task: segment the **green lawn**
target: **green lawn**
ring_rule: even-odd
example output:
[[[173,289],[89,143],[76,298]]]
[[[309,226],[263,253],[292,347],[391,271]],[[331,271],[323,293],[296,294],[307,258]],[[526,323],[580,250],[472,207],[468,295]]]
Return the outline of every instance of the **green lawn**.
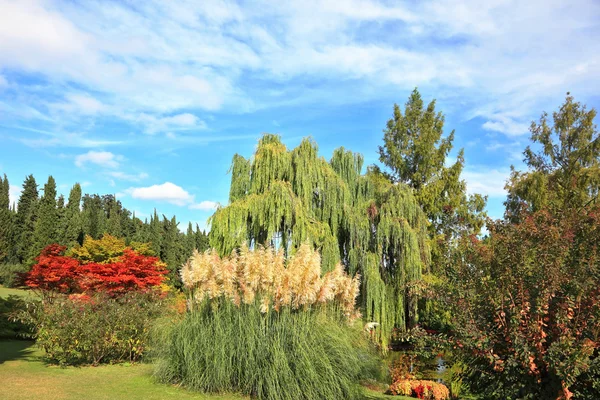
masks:
[[[34,298],[38,296],[35,293],[30,290],[25,289],[7,288],[0,285],[0,298],[4,298],[8,297],[12,295],[18,296],[26,298]]]
[[[191,392],[175,387],[154,382],[152,376],[152,366],[144,364],[128,365],[110,365],[95,367],[74,367],[62,368],[54,366],[47,366],[40,361],[40,351],[36,349],[32,342],[22,341],[0,341],[0,385],[3,400],[39,399],[52,400],[84,399],[88,400],[115,399],[147,400],[180,399],[225,400],[243,399],[243,396],[229,395],[207,395]]]

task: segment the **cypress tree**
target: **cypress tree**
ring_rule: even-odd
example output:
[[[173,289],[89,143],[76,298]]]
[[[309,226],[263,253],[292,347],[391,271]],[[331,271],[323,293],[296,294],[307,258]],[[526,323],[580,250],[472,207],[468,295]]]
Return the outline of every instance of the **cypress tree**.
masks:
[[[13,230],[13,219],[12,212],[10,208],[9,188],[10,188],[7,176],[4,173],[4,178],[0,177],[0,263],[1,263],[7,260],[12,252],[13,242],[12,234]]]
[[[25,179],[22,192],[18,202],[15,233],[17,238],[16,251],[17,260],[21,263],[31,261],[27,258],[30,256],[33,243],[33,239],[35,224],[37,218],[38,196],[38,191],[37,184],[33,175],[29,175]]]
[[[38,218],[36,219],[33,240],[33,244],[31,248],[30,255],[31,260],[38,256],[41,250],[48,245],[57,242],[58,224],[57,203],[56,198],[57,192],[56,187],[56,183],[53,177],[50,175],[47,182],[44,186],[44,193],[39,202],[38,213]]]
[[[197,249],[196,242],[195,233],[191,222],[189,222],[185,237],[184,246],[184,250],[186,257],[189,257],[192,253],[194,249]]]
[[[82,219],[84,236],[88,235],[95,239],[99,239],[104,232],[106,216],[104,211],[102,199],[101,197],[95,194],[91,196],[87,194],[83,197],[83,204]]]
[[[161,255],[162,240],[163,234],[163,227],[161,221],[158,216],[156,209],[154,209],[154,213],[151,217],[148,232],[148,239],[151,243],[152,248],[156,255]]]
[[[180,286],[179,276],[178,272],[183,261],[183,244],[180,240],[180,233],[178,227],[178,223],[174,215],[169,221],[163,214],[163,219],[162,224],[163,228],[163,232],[161,244],[160,257],[162,261],[166,263],[170,272],[169,276],[173,284],[178,287]]]
[[[195,247],[199,252],[203,252],[209,249],[210,245],[208,236],[205,231],[200,230],[200,229],[197,223],[196,225],[196,229],[194,235],[195,243]]]
[[[69,195],[67,204],[65,208],[64,219],[64,223],[62,228],[61,243],[66,246],[71,247],[77,244],[82,244],[84,235],[83,236],[81,209],[81,202],[82,190],[78,182],[71,189]]]
[[[105,196],[104,197],[106,205],[105,209],[107,210],[108,218],[107,216],[105,232],[111,235],[117,237],[123,237],[123,232],[121,224],[121,205],[119,201],[117,201],[113,195]]]
[[[281,247],[286,255],[292,254],[304,243],[309,243],[322,254],[322,269],[329,272],[340,260],[350,274],[361,274],[362,280],[360,301],[365,319],[381,324],[377,336],[384,350],[394,328],[404,330],[415,325],[418,319],[417,312],[418,286],[423,268],[430,262],[426,215],[422,211],[410,188],[402,184],[393,184],[375,169],[368,169],[366,174],[362,175],[363,157],[341,148],[336,150],[330,162],[318,156],[318,149],[315,143],[305,138],[298,147],[290,151],[281,142],[279,136],[266,134],[262,137],[253,157],[249,160],[237,155],[233,158],[230,198],[229,204],[217,210],[211,218],[210,244],[223,256],[244,244]]]

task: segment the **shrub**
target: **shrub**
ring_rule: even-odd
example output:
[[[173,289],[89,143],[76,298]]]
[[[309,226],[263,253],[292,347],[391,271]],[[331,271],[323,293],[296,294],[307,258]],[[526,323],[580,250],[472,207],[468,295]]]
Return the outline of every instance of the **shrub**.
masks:
[[[18,314],[26,310],[26,302],[19,296],[10,295],[6,298],[0,297],[0,338],[5,339],[21,339],[31,335],[31,327],[27,324],[15,319]]]
[[[340,269],[321,277],[319,254],[303,245],[285,266],[283,255],[270,249],[243,250],[231,257],[222,259],[212,252],[196,253],[182,270],[182,280],[192,294],[188,302],[188,311],[180,322],[167,326],[158,339],[162,345],[159,350],[156,374],[160,381],[179,384],[191,389],[209,392],[235,391],[261,399],[352,399],[360,396],[359,380],[375,373],[377,364],[370,352],[369,342],[360,329],[348,327],[349,318],[358,315],[354,309],[354,301],[358,288],[358,278],[351,279]]]
[[[531,213],[523,212],[518,223],[503,221],[489,222],[488,227],[490,237],[484,240],[474,237],[462,241],[463,257],[454,264],[456,277],[453,290],[447,290],[448,300],[452,305],[455,330],[451,339],[456,349],[456,355],[468,365],[469,373],[463,377],[473,392],[487,399],[507,399],[574,398],[574,391],[593,393],[592,398],[600,398],[594,370],[600,350],[600,259],[597,254],[600,241],[600,206],[586,208],[567,210],[545,209]]]
[[[37,344],[44,350],[48,360],[62,365],[73,364],[94,364],[127,361],[135,362],[141,359],[147,352],[152,322],[161,314],[162,303],[154,294],[132,292],[116,298],[103,293],[88,294],[60,295],[48,301],[34,305],[20,314],[21,320],[32,325],[34,329],[33,337],[37,340]]]
[[[0,284],[6,287],[16,287],[21,285],[23,280],[23,275],[29,271],[29,269],[26,265],[20,264],[0,264]]]
[[[390,365],[390,374],[392,379],[392,383],[389,388],[389,393],[393,395],[399,395],[416,397],[420,399],[433,400],[446,400],[450,398],[450,393],[448,389],[445,385],[431,381],[415,379],[415,375],[409,371],[408,366],[410,362],[405,355]]]
[[[448,388],[443,384],[425,380],[416,380],[402,379],[393,382],[389,389],[391,394],[396,395],[410,396],[426,400],[445,400],[450,398],[450,394]]]

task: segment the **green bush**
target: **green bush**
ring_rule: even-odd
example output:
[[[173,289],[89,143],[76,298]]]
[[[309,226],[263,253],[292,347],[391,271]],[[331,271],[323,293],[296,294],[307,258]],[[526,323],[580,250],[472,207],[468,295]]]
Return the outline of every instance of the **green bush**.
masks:
[[[100,293],[89,296],[83,295],[57,296],[35,306],[20,314],[22,321],[30,323],[34,328],[33,336],[44,351],[48,360],[63,365],[109,363],[127,361],[136,362],[147,353],[151,326],[153,322],[161,313],[163,305],[154,295],[132,292],[118,298],[112,298]]]
[[[25,265],[21,264],[0,264],[0,284],[6,287],[14,287],[18,286],[22,284],[22,280],[20,275],[29,271],[29,267]]]
[[[31,335],[31,327],[27,324],[15,319],[18,314],[23,312],[27,309],[27,304],[20,296],[11,295],[6,298],[0,297],[0,339],[20,339],[25,338]]]
[[[180,384],[190,389],[208,392],[222,392],[235,391],[261,399],[344,399],[361,398],[361,389],[357,382],[375,375],[379,365],[370,351],[370,345],[359,329],[350,328],[338,317],[331,317],[337,313],[285,309],[261,313],[259,303],[237,306],[225,299],[211,301],[205,301],[201,306],[187,313],[180,322],[166,324],[158,338],[159,344],[156,374],[161,382]]]

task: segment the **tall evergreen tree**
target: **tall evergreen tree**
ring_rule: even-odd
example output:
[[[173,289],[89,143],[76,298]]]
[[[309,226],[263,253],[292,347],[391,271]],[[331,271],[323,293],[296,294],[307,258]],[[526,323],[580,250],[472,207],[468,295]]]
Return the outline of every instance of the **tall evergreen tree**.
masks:
[[[198,224],[196,224],[196,229],[194,234],[195,242],[195,246],[198,251],[203,252],[209,249],[210,247],[209,238],[207,233],[199,228]]]
[[[98,194],[90,195],[86,194],[83,198],[82,223],[84,234],[90,236],[95,239],[99,239],[104,232],[105,228],[106,215],[103,206],[102,198]]]
[[[453,147],[454,131],[444,138],[444,114],[435,111],[435,99],[425,107],[419,92],[416,88],[410,95],[403,112],[397,104],[394,105],[393,116],[387,123],[383,139],[384,145],[379,147],[380,160],[387,168],[386,176],[394,183],[401,182],[413,188],[415,197],[427,215],[431,223],[429,230],[433,240],[433,266],[438,272],[443,273],[445,263],[449,258],[450,242],[461,234],[479,233],[486,216],[484,210],[487,199],[480,195],[466,196],[466,183],[460,178],[464,165],[464,151],[460,149],[455,163],[448,167],[444,164]]]
[[[9,196],[10,186],[6,174],[4,174],[4,178],[0,177],[0,263],[7,261],[13,251],[14,241],[12,236],[13,232],[13,214],[10,208],[10,200]]]
[[[161,255],[162,242],[163,232],[163,226],[161,221],[158,216],[156,209],[154,209],[154,213],[151,217],[150,222],[148,229],[148,238],[151,244],[153,250],[157,255]]]
[[[60,240],[63,245],[71,247],[77,244],[83,244],[83,236],[81,212],[81,202],[82,190],[78,182],[71,188],[69,195],[68,202],[65,208],[64,217],[64,223],[62,227],[62,232]]]
[[[112,195],[102,196],[105,204],[105,211],[108,216],[106,222],[106,226],[105,231],[111,235],[117,237],[123,237],[123,232],[121,224],[121,203]]]
[[[32,249],[35,225],[37,217],[38,197],[38,191],[37,184],[33,175],[29,175],[25,179],[22,192],[18,202],[16,221],[16,228],[15,233],[17,238],[16,249],[17,262],[30,262],[29,257]]]
[[[197,249],[196,242],[195,233],[191,222],[189,222],[185,237],[184,247],[184,251],[187,257],[192,254],[193,250]]]
[[[170,220],[163,216],[162,227],[163,225],[163,231],[160,255],[161,260],[166,263],[170,272],[169,276],[173,284],[179,287],[179,276],[178,272],[183,262],[183,256],[184,248],[175,215]]]
[[[53,177],[50,175],[47,182],[44,186],[44,193],[40,200],[38,210],[38,218],[36,219],[32,245],[30,251],[30,261],[36,258],[43,248],[50,244],[58,242],[58,220],[56,194],[57,196],[56,183]]]

